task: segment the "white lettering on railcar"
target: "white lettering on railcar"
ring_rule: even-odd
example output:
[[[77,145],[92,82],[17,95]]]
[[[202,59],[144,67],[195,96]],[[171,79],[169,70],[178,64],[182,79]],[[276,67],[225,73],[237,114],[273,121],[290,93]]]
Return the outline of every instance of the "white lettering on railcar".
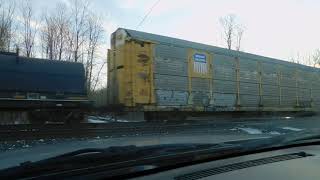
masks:
[[[193,57],[194,63],[193,61],[194,72],[204,74],[208,73],[207,72],[207,60],[206,55],[202,54],[200,54],[196,53],[196,55],[195,53]]]

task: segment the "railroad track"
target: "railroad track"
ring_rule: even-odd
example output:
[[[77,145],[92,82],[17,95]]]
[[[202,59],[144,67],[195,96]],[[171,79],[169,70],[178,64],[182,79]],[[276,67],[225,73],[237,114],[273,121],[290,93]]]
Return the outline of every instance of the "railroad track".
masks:
[[[64,138],[71,138],[94,137],[112,137],[131,136],[154,135],[168,134],[181,133],[200,133],[214,131],[219,131],[214,123],[157,123],[135,122],[128,123],[109,123],[103,124],[83,123],[73,126],[69,126],[62,124],[28,125],[30,124],[22,125],[4,125],[0,126],[0,142],[8,141],[27,140],[43,139]]]

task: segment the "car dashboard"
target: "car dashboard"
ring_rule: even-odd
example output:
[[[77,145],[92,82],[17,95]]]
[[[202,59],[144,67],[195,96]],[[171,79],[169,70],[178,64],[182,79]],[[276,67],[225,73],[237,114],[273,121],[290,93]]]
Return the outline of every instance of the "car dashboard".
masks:
[[[320,179],[320,145],[313,145],[311,146],[298,147],[292,148],[272,151],[248,155],[209,162],[188,166],[166,171],[135,178],[136,179],[162,179],[187,180],[210,179],[236,180],[252,179],[267,180],[271,179],[274,180],[279,179],[302,180],[311,180]]]

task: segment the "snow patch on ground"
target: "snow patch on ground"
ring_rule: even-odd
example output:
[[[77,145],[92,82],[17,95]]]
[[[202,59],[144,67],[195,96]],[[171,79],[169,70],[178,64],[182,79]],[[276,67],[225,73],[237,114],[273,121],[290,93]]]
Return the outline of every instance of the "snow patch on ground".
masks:
[[[108,117],[96,116],[88,116],[87,121],[90,123],[106,123],[114,121],[111,117],[107,116]]]
[[[280,135],[282,134],[276,131],[272,131],[270,132],[269,133],[269,134],[274,135]]]
[[[132,122],[134,121],[130,121],[126,119],[116,119],[110,116],[102,117],[104,116],[88,116],[87,122],[88,121],[90,123],[103,123],[118,122]]]
[[[88,119],[88,122],[91,123],[108,123],[106,121],[93,119]]]
[[[26,144],[21,147],[26,148],[32,147],[30,145]]]
[[[258,129],[250,128],[237,128],[248,133],[249,134],[262,134],[262,131]]]
[[[127,120],[121,119],[117,119],[116,122],[130,122]]]
[[[302,131],[303,129],[296,128],[292,127],[283,127],[281,128],[285,130],[298,131]]]

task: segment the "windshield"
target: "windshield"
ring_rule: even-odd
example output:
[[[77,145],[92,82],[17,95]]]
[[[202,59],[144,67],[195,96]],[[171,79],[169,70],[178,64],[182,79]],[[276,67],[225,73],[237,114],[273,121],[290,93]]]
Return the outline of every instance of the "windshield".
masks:
[[[272,0],[262,2],[246,1],[231,2],[202,0],[198,1],[166,0],[144,0],[104,1],[70,0],[64,1],[16,0],[0,2],[0,153],[0,169],[16,166],[22,163],[39,161],[76,151],[77,155],[107,152],[109,159],[114,152],[120,160],[126,160],[144,157],[139,148],[148,146],[148,158],[171,153],[199,149],[193,144],[213,144],[200,148],[211,148],[210,152],[217,151],[216,147],[231,148],[240,148],[241,152],[253,148],[278,145],[288,137],[303,138],[306,131],[316,136],[320,127],[318,113],[320,109],[320,58],[319,35],[320,27],[317,23],[320,16],[318,9],[320,3],[313,1],[288,1],[280,2]],[[236,146],[248,140],[254,140],[255,146]],[[161,145],[173,145],[170,150]],[[113,149],[108,147],[127,147]]]

